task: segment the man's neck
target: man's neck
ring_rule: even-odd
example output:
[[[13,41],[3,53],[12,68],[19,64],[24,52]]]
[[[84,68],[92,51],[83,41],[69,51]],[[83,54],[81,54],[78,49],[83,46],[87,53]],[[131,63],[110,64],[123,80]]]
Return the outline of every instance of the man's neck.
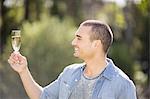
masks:
[[[84,72],[84,76],[85,75],[89,77],[94,77],[102,73],[102,71],[106,68],[107,64],[106,57],[98,57],[100,58],[95,58],[88,60],[85,61],[86,65]]]

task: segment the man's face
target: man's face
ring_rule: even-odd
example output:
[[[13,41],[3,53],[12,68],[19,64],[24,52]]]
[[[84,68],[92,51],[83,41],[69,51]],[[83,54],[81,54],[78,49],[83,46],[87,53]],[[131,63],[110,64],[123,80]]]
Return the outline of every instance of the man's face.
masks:
[[[88,32],[91,32],[91,27],[87,26],[80,26],[76,33],[75,32],[75,37],[72,42],[72,44],[74,48],[74,56],[84,60],[85,59],[90,59],[88,58],[92,57],[93,53],[94,50],[92,45],[92,41],[90,41],[90,33]]]

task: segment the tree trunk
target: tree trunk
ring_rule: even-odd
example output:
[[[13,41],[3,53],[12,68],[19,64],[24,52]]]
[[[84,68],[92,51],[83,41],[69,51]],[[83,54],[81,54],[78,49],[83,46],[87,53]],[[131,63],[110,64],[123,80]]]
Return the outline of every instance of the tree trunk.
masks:
[[[36,6],[35,4],[36,8],[36,20],[40,20],[40,16],[42,11],[42,1],[40,0],[36,0]]]
[[[1,0],[1,20],[2,22],[0,30],[1,30],[0,33],[1,31],[0,35],[1,34],[0,38],[1,37],[0,52],[2,54],[4,47],[4,46],[6,43],[6,41],[8,34],[9,33],[5,32],[5,16],[7,12],[7,10],[5,6],[3,4],[5,0]]]
[[[24,19],[27,20],[29,20],[29,0],[24,0],[25,13]]]

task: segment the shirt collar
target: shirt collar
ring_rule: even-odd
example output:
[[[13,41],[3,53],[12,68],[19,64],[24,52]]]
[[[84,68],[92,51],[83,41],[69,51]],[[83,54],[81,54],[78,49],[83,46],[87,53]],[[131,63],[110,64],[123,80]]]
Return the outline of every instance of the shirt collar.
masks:
[[[114,64],[112,60],[108,58],[107,57],[107,62],[108,62],[107,66],[103,72],[102,71],[102,76],[108,79],[109,80],[111,80],[115,73]]]
[[[114,66],[115,66],[112,60],[108,58],[106,59],[108,64],[107,65],[103,72],[101,73],[101,77],[102,76],[108,79],[109,80],[111,80],[114,75],[115,75],[115,71]],[[86,65],[86,63],[82,63],[81,70],[83,72]]]

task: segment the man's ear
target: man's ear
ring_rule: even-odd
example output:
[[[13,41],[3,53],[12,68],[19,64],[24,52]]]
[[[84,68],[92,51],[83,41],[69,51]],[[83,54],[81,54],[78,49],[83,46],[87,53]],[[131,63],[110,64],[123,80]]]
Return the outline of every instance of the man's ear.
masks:
[[[94,40],[93,43],[93,47],[97,48],[101,46],[102,44],[100,40]]]

